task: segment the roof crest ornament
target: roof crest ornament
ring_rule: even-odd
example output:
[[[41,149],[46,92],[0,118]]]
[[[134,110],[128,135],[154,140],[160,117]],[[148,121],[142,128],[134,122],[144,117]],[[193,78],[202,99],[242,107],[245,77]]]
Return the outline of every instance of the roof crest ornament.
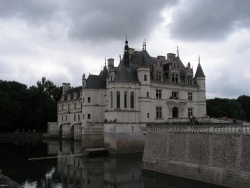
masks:
[[[198,63],[200,63],[200,54],[198,57]]]
[[[177,57],[179,57],[179,49],[177,45]]]

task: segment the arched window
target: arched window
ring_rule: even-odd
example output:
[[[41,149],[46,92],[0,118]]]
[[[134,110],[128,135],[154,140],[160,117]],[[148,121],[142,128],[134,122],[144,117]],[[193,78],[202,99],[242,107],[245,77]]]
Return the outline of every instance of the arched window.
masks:
[[[125,90],[124,95],[124,108],[127,108],[127,92]]]
[[[113,108],[113,92],[111,90],[111,108]]]
[[[117,108],[120,108],[120,92],[118,90],[116,94],[117,96]]]
[[[134,108],[134,92],[131,92],[130,95],[130,108]]]

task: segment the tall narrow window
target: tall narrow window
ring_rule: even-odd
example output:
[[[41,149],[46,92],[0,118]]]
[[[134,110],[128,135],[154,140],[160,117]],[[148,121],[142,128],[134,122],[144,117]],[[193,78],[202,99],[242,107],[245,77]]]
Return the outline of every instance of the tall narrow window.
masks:
[[[120,93],[121,92],[117,91],[117,108],[120,108]]]
[[[188,92],[188,101],[192,101],[193,96],[192,98],[192,92]]]
[[[161,90],[157,89],[156,90],[156,97],[157,99],[161,99]]]
[[[191,117],[193,116],[193,108],[188,108],[188,116]]]
[[[74,122],[76,119],[76,115],[74,113]]]
[[[111,90],[111,108],[113,108],[113,92]]]
[[[78,113],[78,121],[80,121],[80,115]]]
[[[91,98],[89,96],[88,98],[88,103],[92,102],[91,101]]]
[[[162,118],[162,108],[160,107],[156,107],[156,117],[157,119]]]
[[[144,75],[144,81],[147,81],[147,75]]]
[[[125,90],[124,95],[124,108],[127,108],[127,92]]]
[[[134,92],[131,92],[130,95],[130,108],[134,108]]]

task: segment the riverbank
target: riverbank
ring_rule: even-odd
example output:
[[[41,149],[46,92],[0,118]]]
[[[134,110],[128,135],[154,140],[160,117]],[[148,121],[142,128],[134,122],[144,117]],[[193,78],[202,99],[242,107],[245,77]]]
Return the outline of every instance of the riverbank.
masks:
[[[2,173],[0,169],[0,187],[13,188],[21,188],[21,186],[17,183],[8,177],[3,174]]]

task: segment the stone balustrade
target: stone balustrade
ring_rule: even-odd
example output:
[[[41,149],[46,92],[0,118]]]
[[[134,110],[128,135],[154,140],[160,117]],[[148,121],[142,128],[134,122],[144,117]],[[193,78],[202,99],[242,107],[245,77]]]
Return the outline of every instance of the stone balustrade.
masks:
[[[194,133],[213,134],[233,134],[246,135],[250,135],[250,127],[249,125],[235,124],[220,125],[214,124],[204,124],[202,125],[148,125],[147,127],[147,131],[152,132],[167,132],[186,133]]]

